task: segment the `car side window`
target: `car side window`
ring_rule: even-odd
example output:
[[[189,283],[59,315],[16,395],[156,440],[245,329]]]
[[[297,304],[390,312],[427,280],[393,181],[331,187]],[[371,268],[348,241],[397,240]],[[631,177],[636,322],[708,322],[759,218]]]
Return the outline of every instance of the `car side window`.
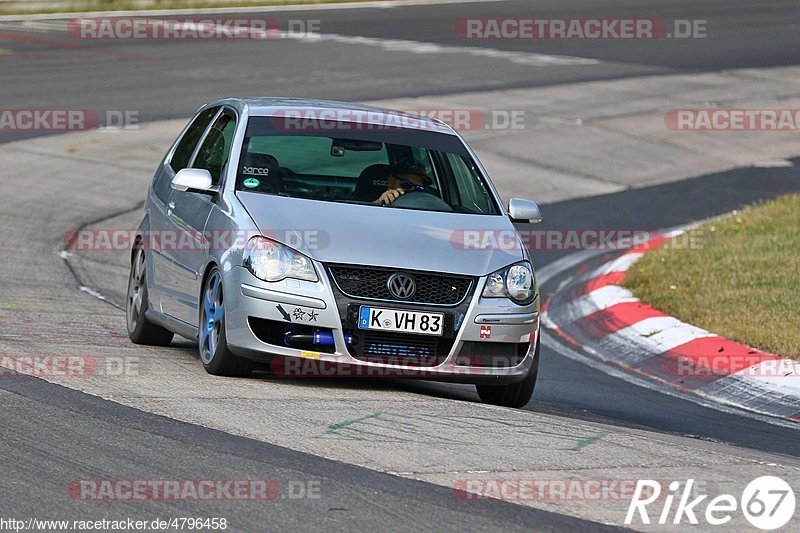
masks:
[[[213,185],[219,185],[225,168],[229,160],[233,138],[236,127],[236,119],[232,112],[226,110],[216,120],[208,132],[200,147],[191,168],[205,169],[210,172]]]
[[[447,153],[447,159],[458,187],[457,188],[460,194],[462,206],[472,212],[476,213],[495,214],[494,203],[489,192],[480,178],[477,171],[469,160],[461,156],[455,154]]]
[[[414,160],[422,163],[425,165],[428,175],[432,177],[435,176],[435,172],[433,164],[431,160],[430,153],[426,148],[418,147],[412,147],[411,150]]]
[[[171,168],[176,172],[188,167],[191,157],[194,152],[197,145],[211,121],[218,112],[220,107],[212,107],[198,114],[178,144],[174,152],[170,162]]]

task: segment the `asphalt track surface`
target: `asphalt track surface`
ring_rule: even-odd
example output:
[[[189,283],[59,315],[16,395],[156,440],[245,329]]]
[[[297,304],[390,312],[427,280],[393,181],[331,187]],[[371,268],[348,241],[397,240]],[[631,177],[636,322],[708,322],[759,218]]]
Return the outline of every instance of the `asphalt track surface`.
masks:
[[[499,501],[469,501],[454,497],[452,489],[400,478],[153,415],[37,380],[22,384],[18,379],[0,380],[0,393],[4,407],[2,411],[4,461],[2,490],[4,517],[96,520],[129,517],[150,521],[175,516],[229,517],[232,531],[325,530],[347,531],[354,526],[376,530],[425,529],[434,523],[440,531],[463,531],[465,522],[476,528],[527,531],[535,523],[536,529],[546,531],[615,529],[574,518]],[[261,502],[130,502],[113,508],[92,506],[85,502],[49,503],[47,494],[57,495],[56,502],[63,499],[64,487],[79,476],[83,479],[137,479],[144,470],[157,479],[265,479],[265,474],[285,487],[299,479],[310,481],[309,490],[324,490],[325,498],[295,500],[278,498],[266,505]],[[47,428],[47,436],[31,439],[43,428]]]
[[[725,68],[788,65],[800,63],[800,42],[796,30],[800,15],[797,2],[697,2],[662,0],[647,5],[628,0],[604,3],[602,8],[590,1],[538,2],[515,1],[401,8],[279,13],[273,18],[320,18],[324,33],[392,39],[596,59],[598,64],[552,66],[531,72],[508,60],[476,58],[467,54],[411,55],[381,48],[332,43],[324,45],[277,40],[266,53],[261,43],[82,42],[79,49],[62,31],[37,31],[0,24],[0,47],[13,52],[0,57],[0,100],[4,108],[89,108],[99,110],[139,110],[143,120],[186,117],[199,103],[229,95],[266,94],[360,100],[544,85],[665,73],[714,71]],[[463,524],[489,528],[589,529],[600,525],[502,502],[463,503],[447,488],[401,478],[149,414],[34,379],[0,379],[3,459],[0,499],[5,514],[63,516],[108,516],[109,510],[63,501],[64,483],[82,477],[110,478],[169,472],[172,477],[254,477],[266,471],[277,480],[320,478],[328,486],[324,501],[278,502],[270,509],[226,504],[219,514],[234,515],[242,530],[370,527],[378,529],[414,528],[463,529]],[[527,410],[570,418],[693,437],[794,457],[798,456],[798,431],[719,411],[628,383],[551,351],[545,352],[536,393]],[[734,171],[677,183],[546,205],[544,227],[669,227],[724,213],[749,202],[797,190],[798,171],[797,167]],[[708,19],[708,40],[646,42],[634,47],[624,43],[497,41],[466,43],[451,34],[455,18],[480,17],[584,17],[643,16],[670,19]],[[425,395],[472,400],[475,394],[464,387],[402,381],[399,387]],[[137,507],[144,517],[198,510],[190,503]],[[561,256],[550,251],[536,258],[539,269]],[[0,142],[22,138],[27,134],[0,134]],[[203,515],[214,516],[213,507],[203,504]],[[197,457],[202,457],[202,472],[197,471]]]

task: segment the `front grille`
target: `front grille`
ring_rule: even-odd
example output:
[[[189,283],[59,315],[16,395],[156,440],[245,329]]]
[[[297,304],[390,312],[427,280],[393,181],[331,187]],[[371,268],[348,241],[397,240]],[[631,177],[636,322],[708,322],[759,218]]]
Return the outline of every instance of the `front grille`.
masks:
[[[352,346],[348,347],[352,356],[363,361],[409,366],[421,366],[426,367],[439,365],[444,361],[453,345],[453,339],[420,335],[401,334],[367,331],[353,332],[358,341]]]
[[[462,302],[469,294],[474,284],[474,278],[463,276],[423,273],[411,271],[402,271],[413,277],[416,283],[416,291],[410,298],[404,299],[397,298],[389,291],[388,282],[391,275],[401,271],[395,269],[338,265],[329,265],[328,270],[336,285],[343,294],[351,298],[359,299],[392,301],[410,303],[449,306],[455,306]]]

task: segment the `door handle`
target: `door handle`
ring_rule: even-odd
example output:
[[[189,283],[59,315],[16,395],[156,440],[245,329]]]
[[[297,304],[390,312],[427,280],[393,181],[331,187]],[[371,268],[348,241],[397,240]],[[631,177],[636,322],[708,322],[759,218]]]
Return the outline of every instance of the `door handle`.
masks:
[[[174,208],[175,208],[175,203],[173,202],[169,202],[168,205],[167,216],[171,216]]]

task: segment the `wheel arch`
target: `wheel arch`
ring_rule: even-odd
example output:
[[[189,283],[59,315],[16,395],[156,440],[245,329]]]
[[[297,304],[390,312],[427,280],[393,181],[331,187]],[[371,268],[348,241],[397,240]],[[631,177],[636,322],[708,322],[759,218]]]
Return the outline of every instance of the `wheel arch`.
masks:
[[[209,262],[206,264],[200,277],[199,291],[197,297],[197,313],[196,322],[199,324],[202,307],[202,301],[205,285],[211,272],[216,268],[221,274],[222,270],[217,262],[214,258],[210,258]]]
[[[149,215],[146,213],[138,227],[131,247],[130,257],[131,265],[135,258],[135,255],[137,250],[140,244],[144,241],[146,233],[149,231]]]

